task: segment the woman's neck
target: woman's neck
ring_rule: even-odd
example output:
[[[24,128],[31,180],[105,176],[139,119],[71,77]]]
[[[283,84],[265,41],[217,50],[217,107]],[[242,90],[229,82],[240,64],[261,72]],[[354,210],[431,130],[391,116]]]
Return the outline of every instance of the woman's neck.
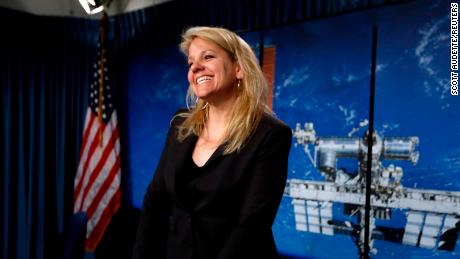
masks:
[[[206,122],[205,131],[205,138],[211,141],[216,141],[220,142],[223,138],[226,132],[227,126],[228,121],[236,98],[229,98],[222,102],[220,101],[218,105],[210,103],[208,109],[208,117]]]

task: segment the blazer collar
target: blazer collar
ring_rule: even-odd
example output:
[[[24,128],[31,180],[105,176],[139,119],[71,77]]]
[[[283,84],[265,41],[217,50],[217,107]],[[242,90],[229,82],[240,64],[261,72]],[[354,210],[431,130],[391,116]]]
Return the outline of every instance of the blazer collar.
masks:
[[[177,179],[178,175],[182,173],[182,169],[187,158],[187,156],[191,156],[193,149],[198,138],[194,135],[188,137],[181,142],[176,141],[172,150],[171,158],[169,161],[169,166],[167,174],[170,176],[170,180],[167,181],[170,189],[174,191],[172,197],[179,206],[183,208],[186,208],[185,204],[181,200],[176,188],[177,186]]]
[[[178,151],[176,154],[174,168],[174,175],[176,175],[182,168],[182,167],[188,158],[187,156],[191,156],[192,154],[198,138],[196,135],[193,135],[188,137],[181,143],[179,143]],[[206,162],[203,166],[204,167],[208,166],[211,163],[219,157],[223,155],[225,144],[221,144],[214,152]]]

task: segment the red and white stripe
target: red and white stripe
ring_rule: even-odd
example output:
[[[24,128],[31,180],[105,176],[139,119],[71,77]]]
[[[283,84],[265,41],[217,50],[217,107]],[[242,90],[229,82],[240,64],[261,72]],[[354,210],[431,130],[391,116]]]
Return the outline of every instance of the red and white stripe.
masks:
[[[110,119],[107,124],[99,123],[97,116],[89,107],[86,116],[79,164],[78,169],[74,184],[74,213],[81,212],[86,212],[88,218],[87,229],[87,236],[86,249],[90,251],[94,250],[102,237],[105,230],[112,216],[118,209],[120,205],[121,190],[120,189],[121,168],[120,163],[120,144],[116,111],[113,111]],[[99,142],[99,130],[103,130],[102,146]]]

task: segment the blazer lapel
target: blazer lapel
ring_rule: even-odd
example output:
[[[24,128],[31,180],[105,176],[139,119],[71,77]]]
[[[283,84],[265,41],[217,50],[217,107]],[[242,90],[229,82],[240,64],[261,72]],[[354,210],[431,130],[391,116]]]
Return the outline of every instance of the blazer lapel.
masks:
[[[169,182],[170,188],[173,192],[173,197],[180,205],[184,206],[177,192],[176,185],[178,175],[183,172],[183,167],[185,163],[188,158],[187,156],[191,156],[194,147],[198,138],[197,136],[193,135],[188,137],[182,142],[175,142],[175,148],[172,149],[173,152],[172,157],[169,163],[171,165],[170,170],[170,175],[171,177]]]
[[[225,148],[225,145],[221,144],[214,152],[211,156],[206,162],[203,166],[204,167],[208,165],[213,161],[215,160],[222,155]]]

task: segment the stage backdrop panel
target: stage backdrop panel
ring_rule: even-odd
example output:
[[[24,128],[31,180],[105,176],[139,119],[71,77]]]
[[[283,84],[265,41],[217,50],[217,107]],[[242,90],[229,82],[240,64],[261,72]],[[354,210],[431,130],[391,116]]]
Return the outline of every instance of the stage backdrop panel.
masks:
[[[136,207],[140,209],[147,186],[152,179],[163,148],[170,121],[177,109],[185,106],[185,96],[188,85],[187,76],[187,65],[185,57],[181,54],[177,47],[172,47],[148,52],[141,52],[132,54],[128,64],[127,88],[125,98],[127,110],[126,114],[127,140],[127,165],[130,175],[131,202]]]
[[[274,110],[278,117],[284,121],[294,130],[299,122],[303,128],[304,122],[311,122],[319,136],[345,136],[363,120],[368,117],[369,87],[371,52],[371,30],[368,17],[364,23],[361,16],[348,15],[335,18],[316,21],[274,30],[266,33],[265,44],[276,47],[276,62],[274,104]],[[332,235],[320,234],[324,231],[317,224],[326,223],[330,220],[350,221],[356,223],[356,216],[343,216],[343,204],[337,203],[329,204],[328,212],[321,213],[318,209],[319,203],[310,200],[295,210],[310,208],[297,215],[305,224],[296,226],[293,198],[285,194],[273,228],[278,248],[282,254],[303,258],[356,258],[358,253],[352,236],[338,234]],[[301,145],[295,145],[296,141],[294,138],[289,161],[289,179],[324,181],[324,178],[310,160]],[[354,160],[340,161],[340,166],[352,169],[356,168]],[[334,217],[320,217],[316,216],[329,213]]]
[[[276,47],[276,61],[274,111],[295,131],[297,123],[311,122],[317,138],[347,145],[348,141],[363,140],[368,124],[372,31],[373,24],[378,27],[376,83],[375,129],[381,141],[386,140],[383,150],[388,150],[376,162],[381,164],[375,175],[379,188],[389,187],[378,193],[389,202],[376,211],[372,258],[404,257],[411,258],[429,257],[458,258],[459,190],[458,174],[460,170],[459,155],[460,145],[458,140],[460,132],[459,99],[450,95],[450,3],[446,1],[418,1],[412,3],[320,20],[273,30],[266,34],[265,43]],[[302,145],[292,146],[289,163],[289,181],[299,181],[310,184],[304,194],[318,194],[332,185],[337,194],[325,197],[333,202],[317,202],[321,199],[297,199],[287,190],[273,229],[280,252],[299,258],[357,258],[358,252],[356,227],[359,219],[359,207],[347,205],[336,200],[356,197],[350,185],[358,174],[360,161],[365,164],[363,157],[347,154],[345,158],[337,158],[336,172],[329,181],[316,166],[327,156],[318,155],[314,164],[315,144],[309,146],[310,158]],[[451,251],[437,249],[450,242]],[[423,205],[418,210],[406,208],[418,203]],[[416,151],[420,156],[415,166],[408,160],[417,158]],[[320,144],[315,147],[322,150]]]
[[[390,8],[379,13],[378,71],[376,82],[375,128],[380,135],[386,137],[404,137],[413,136],[418,138],[419,143],[415,151],[420,153],[416,164],[407,161],[383,160],[385,166],[392,164],[403,169],[401,185],[409,190],[405,193],[421,194],[426,197],[418,202],[423,205],[423,210],[416,211],[409,209],[394,210],[394,214],[404,215],[390,221],[378,220],[375,224],[399,228],[404,231],[402,238],[403,245],[377,240],[375,244],[379,257],[393,256],[420,258],[421,257],[458,258],[460,250],[458,238],[460,219],[460,199],[453,203],[449,202],[449,192],[456,192],[455,197],[459,197],[460,185],[459,179],[460,167],[460,98],[450,95],[450,1],[421,1],[404,7]],[[456,217],[443,211],[452,209],[456,205]],[[437,248],[446,248],[450,246],[454,251],[444,251]],[[433,205],[430,200],[437,200]]]

